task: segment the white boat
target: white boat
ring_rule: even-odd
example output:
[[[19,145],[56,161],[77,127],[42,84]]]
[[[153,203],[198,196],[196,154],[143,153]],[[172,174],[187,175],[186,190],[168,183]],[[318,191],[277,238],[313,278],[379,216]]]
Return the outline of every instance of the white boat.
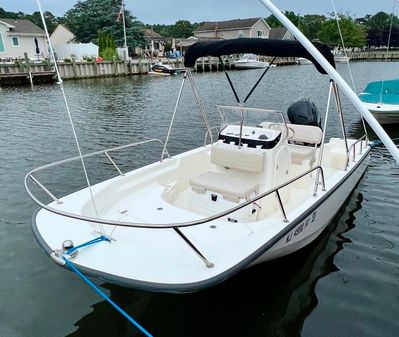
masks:
[[[346,138],[337,84],[335,79],[341,83],[339,75],[333,70],[333,56],[325,45],[308,46],[299,33],[287,23],[287,27],[297,34],[305,48],[297,41],[282,41],[277,45],[265,39],[238,39],[196,44],[189,48],[185,56],[186,69],[165,143],[155,139],[106,150],[50,164],[30,171],[25,178],[25,185],[29,195],[40,207],[33,217],[33,233],[40,245],[56,263],[64,267],[67,260],[87,275],[114,283],[153,291],[174,292],[188,292],[210,287],[251,266],[295,252],[315,240],[338,212],[364,173],[370,149],[366,136],[356,139]],[[294,57],[310,57],[310,51],[317,61],[315,65],[320,72],[329,74],[325,80],[330,83],[328,105],[336,106],[344,132],[341,137],[326,138],[330,109],[326,109],[323,127],[314,104],[306,100],[297,102],[290,107],[288,124],[282,112],[269,108],[255,108],[244,106],[244,101],[235,106],[218,106],[221,123],[216,140],[212,135],[215,128],[210,125],[190,69],[198,58],[206,55],[215,57],[242,52],[263,54],[273,56],[286,55],[287,51]],[[92,156],[105,154],[119,174],[112,178],[61,197],[56,197],[37,178],[37,173],[73,161],[87,161]],[[187,79],[191,86],[207,131],[204,146],[170,157],[166,148],[184,86]],[[149,143],[158,142],[161,146],[161,160],[129,172],[122,172],[111,156],[113,152]],[[32,190],[32,184],[36,184],[55,201],[46,204]],[[283,23],[282,14],[266,0],[262,0]],[[359,103],[359,110],[369,118],[368,111]],[[347,90],[346,83],[342,80],[342,87]],[[335,100],[334,105],[329,101],[332,96]],[[384,142],[392,149],[389,141]]]
[[[299,58],[296,58],[297,63],[300,65],[311,65],[312,63],[312,61],[306,58],[301,57],[297,57]]]
[[[350,57],[345,55],[343,52],[335,52],[334,55],[334,61],[337,63],[349,63],[350,59]]]
[[[399,79],[390,80],[370,82],[359,96],[360,100],[364,103],[364,105],[374,116],[378,120],[380,124],[394,124],[399,123]]]
[[[233,62],[233,65],[234,63],[236,69],[252,69],[265,68],[269,66],[269,63],[264,61],[259,61],[257,56],[254,54],[249,54],[247,53],[242,56],[239,60]]]

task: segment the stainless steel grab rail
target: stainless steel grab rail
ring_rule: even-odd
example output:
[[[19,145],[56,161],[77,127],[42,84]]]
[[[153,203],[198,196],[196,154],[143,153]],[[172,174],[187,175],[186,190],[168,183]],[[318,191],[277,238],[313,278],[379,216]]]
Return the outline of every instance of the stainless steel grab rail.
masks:
[[[356,150],[356,143],[357,145],[360,141],[360,147],[359,154],[362,154],[363,145],[363,141],[365,140],[367,144],[367,137],[368,136],[364,135],[363,136],[349,146],[346,157],[345,171],[348,167],[349,166],[350,154],[353,149],[352,163],[353,162],[355,162]]]
[[[217,133],[219,133],[219,127],[217,126],[212,126],[214,127],[210,127],[209,130],[207,130],[205,134],[204,145],[202,146],[206,146],[207,144],[208,136],[211,132],[212,133],[213,128],[215,130],[216,130]],[[211,144],[213,144],[212,142]]]
[[[33,174],[51,167],[57,166],[75,161],[81,160],[80,156],[74,157],[62,160],[45,165],[39,167],[28,172],[25,177],[25,188],[29,196],[38,204],[43,208],[43,204],[40,202],[38,203],[37,199],[34,197],[27,184],[27,178],[29,178],[33,181],[48,195],[59,204],[63,203],[49,191],[38,179],[33,176]],[[152,142],[159,142],[164,149],[164,143],[159,139],[155,139],[155,138],[116,147],[98,151],[83,155],[82,157],[83,159],[95,156],[101,154],[105,154],[106,156],[117,170],[120,176],[124,175],[120,169],[114,161],[110,156],[108,152],[116,151]],[[171,158],[169,153],[166,151],[168,158]],[[162,161],[162,153],[160,161]]]
[[[285,187],[307,175],[317,170],[321,175],[322,184],[325,188],[325,181],[323,168],[321,166],[317,166],[297,176],[282,184],[263,193],[232,208],[212,216],[211,216],[197,220],[179,223],[151,224],[145,223],[133,223],[97,218],[65,212],[52,207],[43,203],[35,197],[29,189],[27,180],[31,177],[32,173],[37,172],[38,170],[54,166],[58,164],[71,161],[72,160],[66,160],[46,165],[28,172],[25,178],[24,184],[28,194],[35,203],[50,212],[70,218],[95,223],[107,225],[126,227],[144,228],[153,229],[180,228],[198,225],[216,220],[228,215],[245,207],[252,204],[261,199],[273,193],[277,195],[279,190]],[[281,199],[279,205],[280,205],[284,222],[289,222],[286,215]],[[99,151],[100,153],[104,151]]]

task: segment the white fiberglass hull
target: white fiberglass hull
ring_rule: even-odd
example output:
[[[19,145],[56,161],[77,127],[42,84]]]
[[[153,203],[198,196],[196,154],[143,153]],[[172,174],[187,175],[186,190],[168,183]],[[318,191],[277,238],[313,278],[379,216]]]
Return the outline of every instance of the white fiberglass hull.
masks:
[[[297,63],[300,65],[311,65],[312,63],[313,62],[305,58],[297,58]]]
[[[395,104],[373,103],[363,103],[365,106],[373,115],[380,124],[392,124],[399,123],[399,105]]]
[[[333,218],[359,180],[364,171],[369,149],[367,146],[361,154],[356,154],[355,161],[349,164],[348,170],[334,170],[326,181],[326,192],[320,189],[315,197],[312,189],[297,193],[292,198],[301,201],[290,208],[289,200],[286,207],[288,222],[284,222],[278,209],[264,220],[233,223],[225,220],[215,220],[191,227],[180,228],[181,232],[201,251],[214,266],[210,269],[198,257],[181,237],[172,229],[157,229],[103,226],[106,234],[112,237],[112,242],[101,242],[89,247],[83,248],[71,261],[87,275],[126,286],[154,291],[171,292],[185,292],[196,291],[216,284],[253,264],[287,255],[303,247],[317,237]],[[153,164],[103,182],[92,187],[102,218],[110,218],[122,221],[158,223],[165,221],[178,223],[204,218],[202,216],[176,206],[164,200],[165,195],[172,192],[177,186],[172,177],[179,176],[179,167],[194,174],[204,169],[204,163],[209,156],[209,147],[193,150],[162,162]],[[65,240],[72,240],[76,246],[99,236],[99,226],[89,222],[69,218],[41,209],[34,215],[33,230],[36,239],[49,255],[60,248]],[[90,210],[90,201],[88,190],[84,189],[62,198],[62,204],[51,205],[61,211],[76,213]]]
[[[246,60],[242,61],[238,61],[234,62],[236,69],[252,69],[265,68],[270,65],[269,64],[268,62],[254,61],[249,60]]]
[[[299,223],[290,231],[276,244],[268,251],[255,261],[253,264],[256,264],[284,256],[294,252],[304,247],[316,239],[329,224],[340,209],[348,197],[351,193],[363,174],[367,166],[367,159],[359,164],[352,174],[348,176],[342,177],[342,181],[337,185],[335,190],[328,196],[328,200],[320,201],[301,216]]]
[[[335,62],[338,63],[349,63],[350,59],[350,57],[346,56],[335,56],[334,59]]]

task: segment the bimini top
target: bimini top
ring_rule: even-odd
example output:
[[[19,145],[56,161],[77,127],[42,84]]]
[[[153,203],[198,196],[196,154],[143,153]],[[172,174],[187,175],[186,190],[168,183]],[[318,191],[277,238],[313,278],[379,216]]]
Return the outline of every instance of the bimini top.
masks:
[[[303,57],[308,59],[313,62],[313,63],[320,73],[326,74],[326,72],[304,47],[297,41],[293,40],[276,40],[256,38],[236,38],[238,39],[211,41],[213,42],[198,42],[189,47],[185,55],[185,59],[184,63],[185,67],[194,67],[197,59],[204,56],[210,56],[219,57],[217,56],[245,53],[250,53],[260,55],[282,57]],[[324,44],[317,42],[312,43],[335,69],[334,57],[329,47]]]

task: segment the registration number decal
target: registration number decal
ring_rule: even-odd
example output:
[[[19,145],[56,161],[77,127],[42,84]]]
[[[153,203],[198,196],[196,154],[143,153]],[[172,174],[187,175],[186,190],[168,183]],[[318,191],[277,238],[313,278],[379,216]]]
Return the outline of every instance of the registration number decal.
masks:
[[[303,230],[307,228],[309,224],[314,222],[316,215],[316,211],[315,211],[308,217],[286,236],[286,239],[285,244],[289,243],[292,239],[299,235],[303,232]]]

